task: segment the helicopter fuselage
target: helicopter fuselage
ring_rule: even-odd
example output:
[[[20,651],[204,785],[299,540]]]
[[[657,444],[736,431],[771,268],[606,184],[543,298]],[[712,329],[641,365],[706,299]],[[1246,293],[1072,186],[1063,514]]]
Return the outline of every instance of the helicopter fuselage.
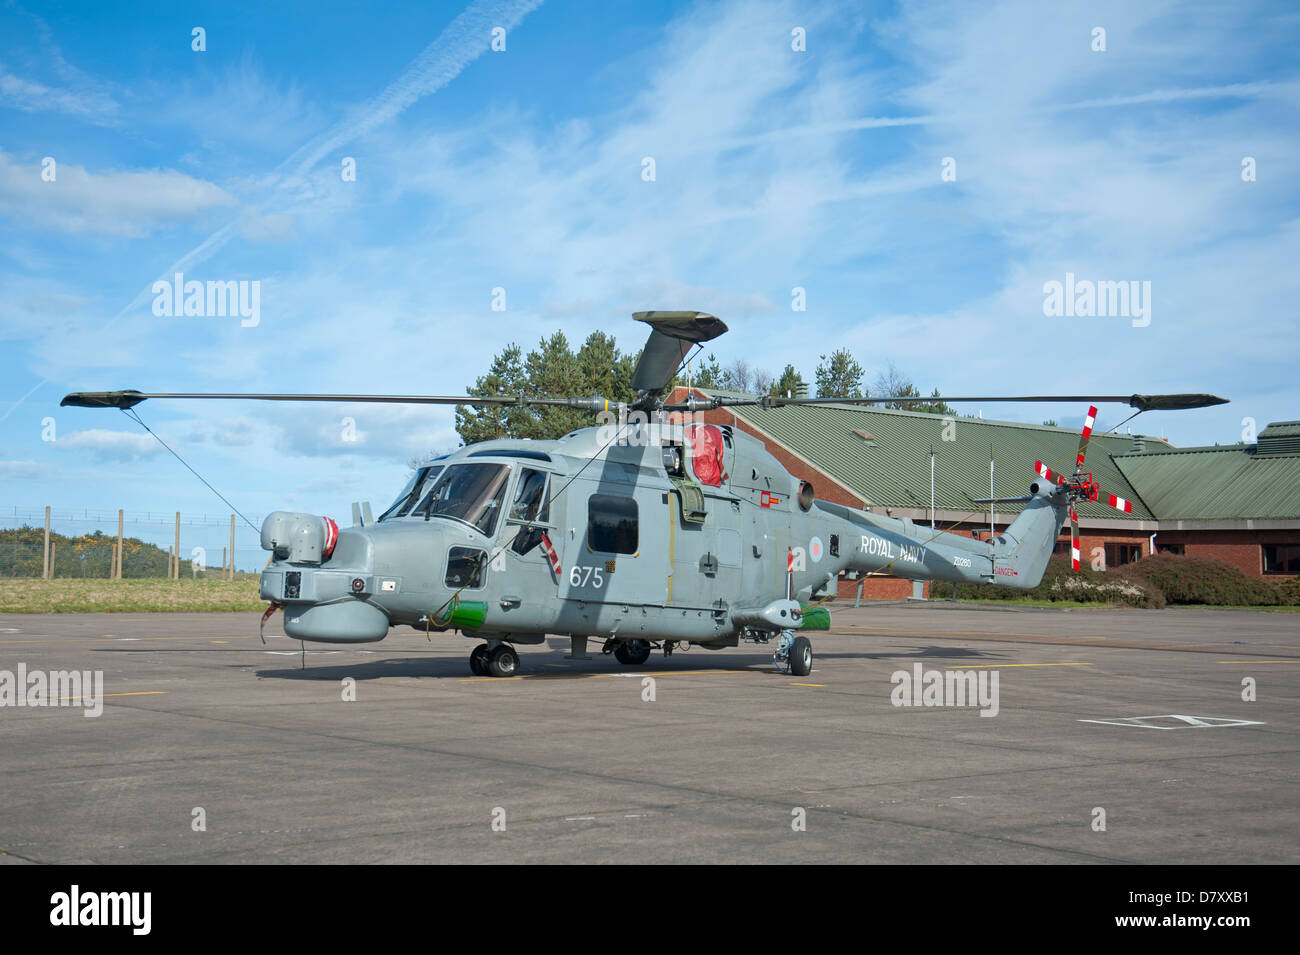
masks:
[[[1037,584],[1064,516],[1057,486],[1041,480],[1024,515],[994,542],[983,542],[817,499],[812,488],[792,475],[752,435],[717,425],[638,423],[578,430],[556,441],[497,440],[467,446],[420,469],[410,489],[376,523],[339,531],[328,555],[293,541],[311,538],[318,517],[275,513],[263,525],[263,544],[274,556],[261,578],[261,597],[283,606],[288,636],[327,642],[366,642],[382,639],[393,625],[431,631],[455,630],[491,642],[540,643],[546,634],[686,642],[711,648],[734,646],[746,631],[798,630],[803,626],[800,604],[833,592],[842,571],[1032,587]]]

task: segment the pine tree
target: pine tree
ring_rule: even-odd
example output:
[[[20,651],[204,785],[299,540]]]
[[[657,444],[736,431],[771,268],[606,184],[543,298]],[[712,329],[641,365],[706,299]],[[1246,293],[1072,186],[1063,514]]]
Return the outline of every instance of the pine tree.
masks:
[[[838,349],[829,356],[820,355],[822,362],[815,371],[818,397],[866,397],[861,386],[861,381],[865,371],[847,349]]]

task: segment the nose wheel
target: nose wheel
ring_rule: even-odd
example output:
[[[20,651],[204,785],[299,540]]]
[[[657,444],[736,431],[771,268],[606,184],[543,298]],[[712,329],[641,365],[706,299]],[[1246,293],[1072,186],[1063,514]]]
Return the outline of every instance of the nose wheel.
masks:
[[[811,672],[813,655],[810,641],[805,637],[796,635],[788,630],[784,632],[773,654],[773,661],[776,666],[792,675],[805,676]]]
[[[470,666],[473,673],[480,676],[508,677],[514,676],[518,669],[518,657],[516,652],[509,644],[501,643],[493,647],[485,643],[473,649],[470,658]]]

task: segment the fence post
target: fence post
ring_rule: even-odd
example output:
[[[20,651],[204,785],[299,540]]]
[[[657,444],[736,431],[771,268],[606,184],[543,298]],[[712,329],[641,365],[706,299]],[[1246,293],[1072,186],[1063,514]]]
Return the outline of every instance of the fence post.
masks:
[[[175,537],[174,552],[173,579],[179,580],[180,544],[180,528],[181,516],[180,512],[175,512]]]
[[[229,552],[228,579],[234,580],[235,531],[236,527],[234,513],[230,517],[230,535]]]
[[[115,579],[122,579],[123,573],[123,537],[124,511],[119,508],[118,521],[117,548],[116,557],[116,565],[114,575]]]
[[[50,530],[50,506],[46,505],[45,509],[44,532],[43,561],[43,579],[50,579],[51,575]]]

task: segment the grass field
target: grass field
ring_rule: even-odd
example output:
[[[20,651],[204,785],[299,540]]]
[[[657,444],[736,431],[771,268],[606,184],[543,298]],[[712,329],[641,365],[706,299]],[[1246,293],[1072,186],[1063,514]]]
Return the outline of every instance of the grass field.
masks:
[[[253,575],[240,575],[233,581],[216,578],[148,579],[78,579],[0,578],[0,613],[178,612],[254,611],[263,609],[267,605],[258,596],[258,578]]]

